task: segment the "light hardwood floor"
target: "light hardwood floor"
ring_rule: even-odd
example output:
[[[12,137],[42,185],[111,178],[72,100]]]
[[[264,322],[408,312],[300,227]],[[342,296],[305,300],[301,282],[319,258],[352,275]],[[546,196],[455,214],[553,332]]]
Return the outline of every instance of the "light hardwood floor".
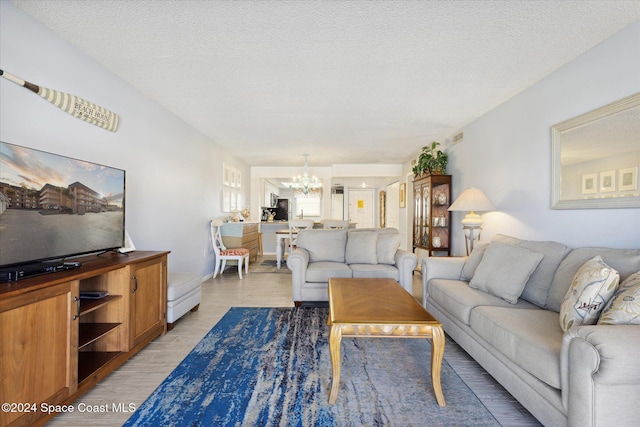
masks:
[[[235,267],[229,268],[215,279],[206,280],[202,286],[202,301],[198,312],[188,313],[176,323],[173,330],[158,338],[73,404],[76,412],[60,414],[49,422],[47,426],[118,426],[123,424],[132,414],[114,409],[131,406],[137,408],[184,358],[191,350],[231,307],[237,306],[252,307],[291,307],[291,279],[285,264],[281,272],[262,273],[256,272],[250,263],[250,274],[239,280]],[[539,426],[538,422],[472,359],[452,341],[448,337],[445,349],[445,359],[483,402],[503,426]],[[421,276],[417,273],[414,277],[414,298],[421,300]],[[264,259],[259,257],[257,265]],[[97,411],[89,412],[94,407]]]

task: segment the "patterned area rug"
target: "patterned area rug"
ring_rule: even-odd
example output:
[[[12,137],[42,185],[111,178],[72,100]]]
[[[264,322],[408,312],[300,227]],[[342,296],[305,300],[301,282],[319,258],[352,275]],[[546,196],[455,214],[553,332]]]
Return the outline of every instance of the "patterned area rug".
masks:
[[[499,426],[498,422],[444,360],[442,367],[442,386],[448,406],[438,407],[430,382],[430,343],[421,339],[363,339],[343,338],[341,350],[342,363],[340,391],[336,405],[327,404],[331,375],[326,308],[232,308],[139,408],[124,426],[363,426]]]

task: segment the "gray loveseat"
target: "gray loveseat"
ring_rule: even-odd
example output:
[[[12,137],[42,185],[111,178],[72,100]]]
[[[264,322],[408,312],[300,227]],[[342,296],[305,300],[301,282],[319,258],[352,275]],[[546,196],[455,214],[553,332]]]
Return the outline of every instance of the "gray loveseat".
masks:
[[[413,253],[400,249],[400,236],[395,228],[376,229],[328,230],[320,229],[300,230],[296,242],[296,247],[287,258],[287,267],[292,271],[292,290],[294,303],[298,306],[303,302],[328,301],[328,281],[330,277],[343,278],[391,278],[397,281],[412,294],[412,275],[417,263],[417,258]]]
[[[491,243],[477,246],[469,258],[425,258],[422,263],[423,285],[423,304],[443,325],[445,331],[478,362],[541,422],[548,426],[635,426],[640,424],[640,325],[632,324],[572,326],[564,332],[560,324],[561,305],[576,273],[586,261],[600,254],[605,263],[619,273],[620,282],[640,269],[640,249],[582,248],[572,249],[558,243],[529,241],[499,235]],[[492,244],[496,249],[508,245],[511,253],[502,255],[502,261],[483,269],[482,276],[489,270],[490,276],[517,279],[519,264],[527,262],[514,252],[523,248],[543,256],[528,278],[524,279],[524,291],[514,299],[513,288],[502,295],[488,282],[483,290],[473,288],[469,285],[480,272],[483,257],[487,257]]]

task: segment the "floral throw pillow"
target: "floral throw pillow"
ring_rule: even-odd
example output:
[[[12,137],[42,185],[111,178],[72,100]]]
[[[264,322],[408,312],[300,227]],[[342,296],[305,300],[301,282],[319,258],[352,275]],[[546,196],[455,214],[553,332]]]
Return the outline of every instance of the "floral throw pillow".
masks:
[[[591,325],[596,323],[605,305],[613,295],[619,283],[619,273],[605,263],[599,255],[583,263],[576,273],[561,305],[560,312],[560,325],[565,332],[573,326],[582,325]]]
[[[629,324],[640,324],[640,272],[633,274],[623,281],[613,297],[605,307],[598,322],[598,325]]]

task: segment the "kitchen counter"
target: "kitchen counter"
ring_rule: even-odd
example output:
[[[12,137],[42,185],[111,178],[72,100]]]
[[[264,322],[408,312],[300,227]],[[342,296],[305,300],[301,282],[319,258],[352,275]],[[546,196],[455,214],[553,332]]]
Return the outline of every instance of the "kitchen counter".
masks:
[[[277,240],[275,231],[287,229],[289,228],[289,221],[280,220],[271,222],[265,221],[260,222],[260,230],[262,234],[262,240],[264,253],[274,255],[276,254],[276,244]],[[321,229],[323,226],[323,221],[314,221],[314,229]],[[356,228],[356,223],[350,223],[348,228]]]

